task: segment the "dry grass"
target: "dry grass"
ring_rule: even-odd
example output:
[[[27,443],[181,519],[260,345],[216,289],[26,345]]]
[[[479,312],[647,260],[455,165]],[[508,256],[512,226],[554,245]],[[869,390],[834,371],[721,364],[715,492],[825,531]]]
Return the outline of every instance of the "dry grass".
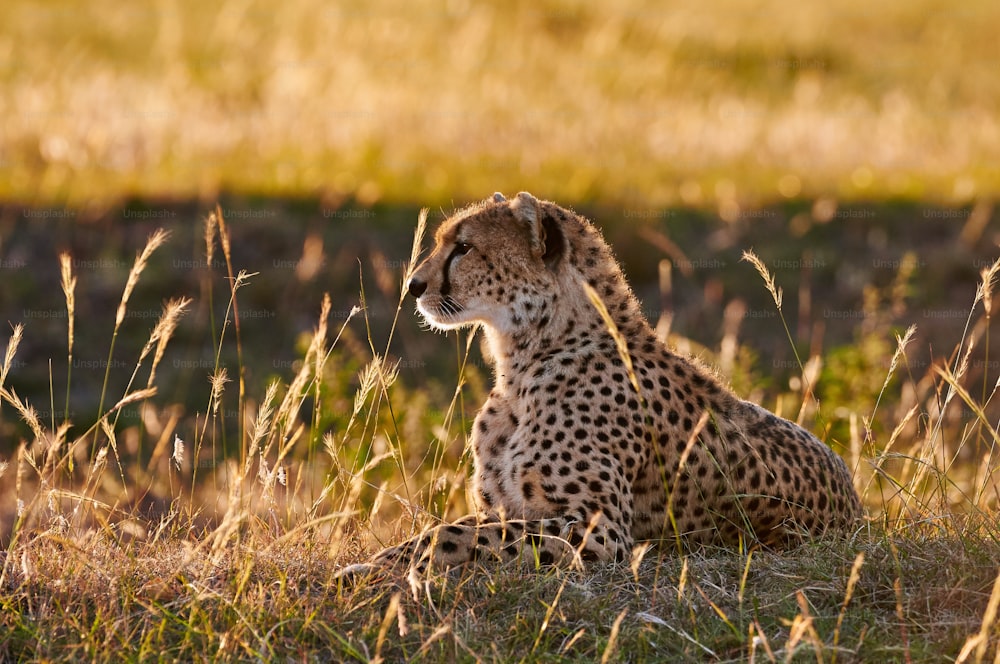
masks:
[[[123,9],[118,3],[12,0],[0,8],[0,49],[8,64],[0,70],[0,196],[51,206],[67,201],[86,206],[129,195],[215,198],[220,188],[274,194],[323,194],[331,206],[350,195],[367,205],[378,200],[467,201],[495,190],[531,189],[554,200],[607,201],[657,207],[680,204],[706,206],[734,219],[743,205],[820,194],[855,198],[909,197],[959,203],[1000,192],[1000,100],[994,30],[1000,11],[990,0],[972,0],[953,7],[929,0],[872,4],[860,0],[802,5],[721,0],[669,7],[647,0],[582,5],[559,2],[413,4],[394,0],[329,5],[313,0],[296,0],[278,7],[259,0],[206,4],[188,1]]]
[[[185,418],[155,402],[155,371],[189,302],[170,300],[138,357],[129,387],[89,426],[42,422],[8,383],[23,331],[14,328],[0,370],[0,399],[28,424],[16,455],[0,464],[0,481],[18,510],[0,560],[0,657],[54,660],[312,658],[361,661],[546,659],[628,661],[691,659],[777,661],[806,658],[822,661],[937,661],[946,655],[974,663],[997,657],[1000,542],[995,428],[984,414],[994,394],[969,383],[967,371],[976,340],[988,338],[995,265],[984,271],[966,329],[952,356],[890,394],[886,375],[878,405],[855,415],[848,455],[872,520],[849,541],[817,542],[786,554],[708,550],[681,556],[670,550],[642,549],[630,566],[601,566],[589,573],[496,567],[432,579],[416,599],[391,582],[344,592],[332,578],[341,565],[360,560],[383,541],[397,539],[430,522],[465,512],[466,423],[459,389],[436,424],[409,421],[393,361],[369,339],[369,361],[353,384],[339,384],[331,367],[345,328],[366,312],[354,311],[339,327],[331,325],[329,298],[320,303],[318,322],[288,383],[271,383],[261,396],[243,382],[241,366],[216,365],[205,385],[206,410]],[[239,290],[253,287],[252,275],[233,266],[228,226],[217,211],[206,223],[206,254],[219,244],[226,262],[227,313],[217,329],[217,354],[224,344],[238,344]],[[115,427],[118,412],[129,403],[144,409],[141,429]],[[816,415],[806,405],[816,376],[800,381],[801,419]],[[344,404],[345,425],[329,430],[324,423],[333,403]],[[128,279],[133,287],[141,277],[141,258],[162,249],[154,234]],[[886,366],[889,374],[906,364],[907,334]],[[70,309],[75,293],[75,279],[63,260],[62,283]],[[756,267],[773,294],[782,286],[759,259]],[[470,345],[459,342],[459,367],[465,367]],[[425,221],[422,216],[411,260],[416,258]],[[951,417],[960,404],[970,418]],[[240,418],[225,415],[234,402]]]

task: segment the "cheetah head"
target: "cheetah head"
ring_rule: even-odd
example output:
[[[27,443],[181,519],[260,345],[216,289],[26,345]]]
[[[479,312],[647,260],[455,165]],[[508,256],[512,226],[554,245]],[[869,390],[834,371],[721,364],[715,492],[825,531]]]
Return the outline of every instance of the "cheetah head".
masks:
[[[557,277],[568,249],[565,238],[556,220],[546,212],[546,207],[527,192],[522,192],[509,201],[499,192],[489,199],[457,213],[445,221],[437,231],[433,251],[417,268],[408,283],[408,290],[417,300],[417,308],[431,327],[442,331],[482,323],[503,331],[516,328],[546,306],[546,294],[557,289]]]

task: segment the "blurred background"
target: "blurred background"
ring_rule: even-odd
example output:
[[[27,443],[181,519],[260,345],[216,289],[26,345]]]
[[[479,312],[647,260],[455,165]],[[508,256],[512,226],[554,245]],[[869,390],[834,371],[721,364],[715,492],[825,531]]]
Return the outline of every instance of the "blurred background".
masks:
[[[188,440],[207,409],[217,351],[233,377],[242,362],[251,399],[260,400],[270,380],[290,381],[316,322],[323,293],[331,293],[331,327],[346,326],[331,359],[329,431],[345,426],[359,371],[378,350],[399,361],[400,418],[413,413],[416,462],[454,392],[464,341],[423,332],[406,301],[390,341],[419,207],[430,207],[432,224],[470,201],[523,189],[580,211],[604,228],[654,323],[683,348],[718,366],[739,393],[793,416],[804,391],[800,361],[813,358],[819,406],[808,424],[839,450],[847,449],[861,419],[887,435],[914,403],[934,403],[933,367],[953,360],[967,325],[981,271],[1000,253],[995,197],[1000,190],[1000,4],[990,0],[803,3],[707,0],[696,4],[632,0],[609,2],[284,2],[165,0],[143,3],[6,0],[0,14],[0,320],[26,329],[6,381],[54,428],[66,419],[84,427],[96,420],[103,381],[120,396],[167,297],[193,298],[158,372],[157,417],[126,408],[118,424],[125,438],[157,437],[169,424]],[[204,220],[218,202],[228,223],[234,267],[255,274],[240,292],[242,360],[234,344],[217,342],[228,305],[227,269],[219,254],[206,260]],[[135,287],[113,354],[109,353],[116,308],[135,256],[155,228],[172,232]],[[988,352],[992,333],[980,307],[971,321],[977,336],[965,379],[988,396],[1000,369]],[[57,256],[68,250],[77,283],[72,381],[67,381],[67,315]],[[7,458],[30,431],[13,408],[0,407],[0,457]],[[782,319],[756,272],[739,257],[753,247],[785,292]],[[465,408],[473,414],[490,380],[489,368],[477,358],[467,366]],[[896,339],[912,323],[918,332],[881,402]],[[222,420],[239,421],[232,391]],[[959,430],[971,414],[956,407],[951,414]],[[459,456],[462,444],[453,431],[445,442]]]
[[[380,202],[446,205],[484,197],[484,191],[533,187],[553,200],[712,208],[731,221],[743,206],[824,194],[854,199],[917,198],[962,205],[1000,188],[1000,82],[995,34],[1000,8],[988,0],[971,0],[958,6],[931,0],[872,4],[858,0],[790,6],[779,1],[708,0],[695,6],[638,0],[599,3],[543,2],[316,2],[297,0],[284,4],[233,0],[208,5],[191,0],[138,3],[10,0],[1,10],[0,67],[0,192],[6,199],[99,208],[123,195],[216,198],[221,191],[353,199],[366,206]]]

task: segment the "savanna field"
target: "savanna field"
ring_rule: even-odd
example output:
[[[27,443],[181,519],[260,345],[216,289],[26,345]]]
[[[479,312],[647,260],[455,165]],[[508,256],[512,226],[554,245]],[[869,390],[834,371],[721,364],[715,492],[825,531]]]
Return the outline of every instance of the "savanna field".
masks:
[[[689,7],[630,1],[612,4],[333,3],[165,2],[150,7],[13,1],[0,8],[0,313],[0,661],[646,661],[1000,662],[1000,430],[997,279],[1000,254],[1000,89],[993,3],[840,3],[837,7],[711,2]],[[846,460],[866,509],[865,525],[848,538],[822,540],[789,550],[639,548],[631,562],[579,570],[486,566],[431,577],[421,587],[383,580],[345,589],[335,578],[337,571],[429,526],[470,513],[470,425],[493,382],[478,334],[428,332],[401,288],[443,217],[474,200],[523,189],[573,208],[600,225],[661,337],[711,366],[736,393],[808,428]]]

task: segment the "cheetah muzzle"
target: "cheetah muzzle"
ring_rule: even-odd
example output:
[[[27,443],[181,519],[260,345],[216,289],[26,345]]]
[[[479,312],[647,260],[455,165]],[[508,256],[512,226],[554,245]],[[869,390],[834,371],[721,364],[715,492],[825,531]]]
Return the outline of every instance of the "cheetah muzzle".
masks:
[[[652,330],[609,247],[591,222],[559,206],[522,192],[509,201],[500,194],[449,217],[436,232],[434,251],[418,266],[407,286],[427,324],[440,331],[480,324],[495,362],[495,386],[475,420],[472,436],[476,514],[429,530],[342,572],[343,579],[392,570],[408,571],[412,582],[431,568],[444,569],[475,561],[520,559],[532,565],[585,564],[589,561],[629,561],[634,545],[646,541],[680,541],[684,546],[751,544],[780,548],[829,532],[850,532],[861,516],[861,505],[845,462],[806,430],[734,395],[697,362],[673,353]],[[608,317],[627,344],[627,353],[615,343],[610,324],[587,295],[586,283],[599,296]]]

